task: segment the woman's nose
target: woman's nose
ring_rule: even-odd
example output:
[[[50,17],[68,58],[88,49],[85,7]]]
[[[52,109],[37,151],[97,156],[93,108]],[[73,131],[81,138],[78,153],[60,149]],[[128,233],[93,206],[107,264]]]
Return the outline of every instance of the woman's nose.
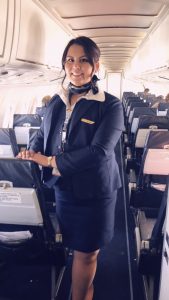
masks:
[[[73,66],[75,69],[80,69],[81,65],[79,61],[74,61]]]

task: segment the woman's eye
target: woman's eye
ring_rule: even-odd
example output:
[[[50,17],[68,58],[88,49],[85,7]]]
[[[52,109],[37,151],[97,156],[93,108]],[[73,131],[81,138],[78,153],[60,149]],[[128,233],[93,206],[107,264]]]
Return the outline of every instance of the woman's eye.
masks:
[[[89,63],[89,61],[87,57],[84,57],[77,60],[73,58],[68,58],[70,57],[66,58],[65,63],[69,64],[78,63],[80,64]]]
[[[81,58],[80,61],[82,63],[88,63],[89,62],[88,58]]]
[[[71,58],[66,58],[65,64],[66,63],[73,63],[73,59]]]

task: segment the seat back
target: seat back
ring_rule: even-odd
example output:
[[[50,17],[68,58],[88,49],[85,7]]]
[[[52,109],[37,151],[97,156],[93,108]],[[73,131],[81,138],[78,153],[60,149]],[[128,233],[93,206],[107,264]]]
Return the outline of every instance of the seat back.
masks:
[[[45,239],[45,243],[50,241],[62,243],[62,237],[59,226],[55,211],[49,211],[48,206],[48,199],[49,193],[45,193],[46,189],[41,181],[41,172],[38,165],[32,161],[13,158],[9,159],[0,159],[0,227],[4,227],[2,225],[8,230],[9,225],[19,228],[20,231],[22,227],[30,228],[39,227],[39,230],[42,232]]]
[[[46,106],[41,106],[43,107],[36,107],[36,114],[37,114],[42,118],[43,118],[46,110]]]
[[[158,129],[163,129],[165,128],[169,130],[169,118],[166,116],[160,116],[162,117],[155,115],[143,114],[145,115],[140,115],[139,118],[138,128],[149,128],[153,126],[154,126]]]
[[[147,136],[147,134],[151,131],[168,131],[169,129],[169,118],[167,117],[161,116],[155,116],[149,115],[151,116],[144,115],[139,117],[138,127],[135,136],[135,140],[134,142],[135,148],[143,148],[145,144]]]
[[[37,164],[30,161],[25,160],[13,159],[0,159],[0,224],[26,225],[37,226],[42,226],[46,218],[45,207],[44,208],[45,202],[42,193],[42,186],[40,180],[40,171]]]
[[[136,101],[140,101],[140,97],[133,95],[134,96],[130,96],[132,95],[128,96],[124,104],[125,108],[125,112],[127,112],[127,108],[129,107],[130,103]]]
[[[160,111],[168,110],[169,108],[169,103],[164,102],[160,102],[162,103],[159,103],[158,108],[159,112]]]
[[[159,175],[168,175],[169,173],[169,149],[165,149],[148,149],[144,164],[143,172],[144,174]]]
[[[37,114],[14,114],[13,121],[13,126],[14,128],[19,126],[26,127],[40,127],[42,121],[40,116]]]
[[[144,102],[141,100],[137,101],[136,101],[129,103],[131,104],[127,107],[127,111],[126,114],[128,118],[129,116],[131,111],[136,107],[147,107],[150,105],[148,103]]]
[[[162,242],[163,244],[163,229],[166,213],[168,195],[169,177],[167,177],[167,182],[165,190],[163,194],[160,206],[156,217],[153,216],[151,210],[145,209],[139,209],[137,217],[137,225],[135,229],[136,237],[137,241],[138,259],[138,267],[140,272],[145,275],[148,274],[159,274],[161,266]]]
[[[13,127],[15,131],[17,143],[18,145],[26,147],[28,145],[29,141],[29,129],[32,128],[39,129],[42,121],[40,115],[36,114],[14,114],[13,125]]]
[[[18,154],[19,150],[17,143],[14,129],[10,128],[0,128],[0,158],[10,157],[14,157]]]
[[[135,148],[142,148],[142,149],[144,148],[147,137],[150,131],[169,131],[166,129],[161,129],[151,128],[145,129],[141,128],[143,129],[138,129],[135,142]]]
[[[158,110],[157,111],[157,116],[166,116],[167,114],[167,110],[160,110],[162,111]]]
[[[150,131],[147,140],[145,144],[144,150],[141,163],[140,170],[137,182],[138,186],[141,187],[145,186],[145,183],[149,185],[153,183],[165,184],[166,182],[167,175],[169,174],[169,158],[168,160],[169,154],[169,131]]]
[[[150,131],[147,138],[145,145],[145,149],[161,149],[168,148],[169,140],[169,131],[160,130],[158,131]]]
[[[17,267],[23,265],[24,267],[24,272],[28,272],[26,267],[31,268],[32,264],[34,273],[35,266],[40,265],[41,267],[45,266],[50,267],[50,273],[51,289],[49,289],[49,296],[47,295],[47,299],[55,299],[57,290],[60,284],[60,279],[64,271],[67,257],[67,253],[62,244],[62,237],[56,215],[56,212],[52,214],[51,218],[46,206],[46,201],[43,191],[43,186],[40,179],[40,171],[38,165],[32,161],[17,159],[0,159],[0,257],[4,264],[10,267],[10,271],[13,265]],[[5,294],[9,299],[9,294],[12,298],[20,299],[20,295],[16,289],[12,290],[12,294],[8,293],[8,290],[5,290]],[[35,296],[36,299],[41,299],[40,294]],[[26,299],[26,295],[22,294],[21,298]],[[2,291],[0,292],[0,299],[2,295]]]
[[[144,115],[144,116],[148,115],[146,116],[156,116],[157,110],[158,109],[147,107],[136,107],[135,109],[134,107],[133,114],[130,125],[131,129],[131,133],[135,133],[138,127],[138,125],[140,121],[140,117]]]

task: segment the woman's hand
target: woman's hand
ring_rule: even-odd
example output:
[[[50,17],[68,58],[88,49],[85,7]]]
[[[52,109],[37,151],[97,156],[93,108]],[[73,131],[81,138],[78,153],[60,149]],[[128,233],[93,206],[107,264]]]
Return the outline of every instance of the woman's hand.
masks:
[[[35,162],[40,165],[45,167],[49,167],[48,162],[48,157],[44,155],[43,155],[40,153],[36,153],[32,151],[28,150],[23,150],[25,151],[21,151],[17,156],[17,158],[23,159],[27,159]]]
[[[30,159],[32,157],[34,157],[32,156],[36,153],[35,152],[28,150],[24,150],[20,152],[19,152],[17,156],[15,157],[22,159]]]
[[[36,153],[32,151],[28,150],[25,150],[18,153],[17,158],[22,159],[27,159],[35,162],[40,165],[44,167],[49,167],[54,169],[53,175],[58,176],[60,176],[60,174],[58,170],[56,165],[55,156],[49,157],[41,154],[40,152]],[[50,161],[49,159],[50,157]]]

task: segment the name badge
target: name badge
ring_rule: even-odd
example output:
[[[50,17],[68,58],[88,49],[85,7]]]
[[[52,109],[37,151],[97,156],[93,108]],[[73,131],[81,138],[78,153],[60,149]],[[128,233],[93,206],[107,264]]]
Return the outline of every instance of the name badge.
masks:
[[[82,117],[81,121],[88,124],[94,124],[96,122],[83,118]]]

